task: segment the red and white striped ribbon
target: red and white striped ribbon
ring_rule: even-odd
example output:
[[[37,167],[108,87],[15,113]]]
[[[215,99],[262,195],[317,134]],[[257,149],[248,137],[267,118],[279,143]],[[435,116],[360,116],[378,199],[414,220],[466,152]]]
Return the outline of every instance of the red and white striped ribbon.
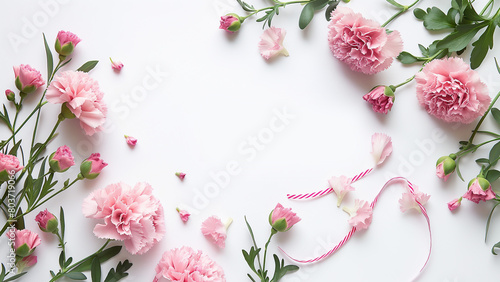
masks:
[[[317,198],[328,194],[334,191],[332,187],[326,189],[315,192],[308,193],[304,194],[287,194],[288,199],[296,200],[311,199]],[[368,174],[372,171],[373,171],[373,167],[358,174],[351,179],[351,183],[352,183],[359,180]]]
[[[279,249],[287,256],[292,260],[298,263],[305,263],[303,264],[318,262],[328,257],[334,253],[349,241],[349,240],[356,231],[357,230],[354,226],[347,235],[333,248],[331,250],[320,256],[312,259],[306,260],[301,260],[293,258],[285,252],[280,248]],[[408,189],[411,194],[415,196],[414,188],[412,183],[403,177],[395,177],[386,182],[385,184],[372,202],[370,207],[374,208],[382,192],[391,184],[397,181],[406,183]],[[420,274],[423,270],[427,264],[430,258],[432,246],[432,236],[430,222],[428,215],[426,210],[421,203],[415,200],[427,222],[429,233],[429,250],[427,258],[423,266],[418,274]]]

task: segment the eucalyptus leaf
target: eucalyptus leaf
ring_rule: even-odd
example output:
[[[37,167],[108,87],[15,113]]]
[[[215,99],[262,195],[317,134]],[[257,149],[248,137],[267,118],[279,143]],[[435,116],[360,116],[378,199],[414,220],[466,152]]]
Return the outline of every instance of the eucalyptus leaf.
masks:
[[[94,60],[93,61],[89,61],[84,64],[79,68],[78,67],[77,71],[88,72],[92,70],[98,63],[100,61]]]
[[[311,3],[306,4],[302,10],[301,14],[299,18],[299,25],[300,29],[303,29],[307,27],[307,26],[312,20],[314,16],[314,12],[315,10],[314,6],[311,1]]]

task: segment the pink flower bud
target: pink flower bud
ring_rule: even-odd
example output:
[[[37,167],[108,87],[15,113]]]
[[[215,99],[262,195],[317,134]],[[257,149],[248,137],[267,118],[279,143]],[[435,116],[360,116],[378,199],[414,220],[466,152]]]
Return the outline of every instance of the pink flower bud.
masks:
[[[68,146],[65,145],[60,147],[54,153],[53,152],[49,158],[49,164],[52,170],[56,172],[63,172],[67,170],[72,166],[75,164],[74,159],[74,158],[70,149]]]
[[[114,61],[110,58],[112,69],[116,71],[120,71],[123,67],[124,66],[122,62],[118,61]]]
[[[478,176],[470,181],[468,191],[462,197],[479,204],[479,201],[487,201],[495,198],[496,196],[491,187],[489,181],[482,177]]]
[[[241,25],[241,20],[239,16],[233,13],[232,13],[221,17],[220,23],[220,27],[219,28],[227,31],[232,33],[240,29]]]
[[[100,153],[93,153],[89,158],[82,162],[81,166],[80,167],[81,175],[85,178],[90,179],[94,179],[99,175],[103,168],[107,166],[108,164],[103,161],[100,157]]]
[[[74,49],[81,40],[81,39],[74,34],[68,31],[59,31],[59,32],[56,39],[55,48],[56,52],[62,56],[59,58],[63,59],[72,53]]]
[[[12,90],[8,89],[5,92],[5,93],[7,100],[11,101],[12,102],[16,101],[15,100],[15,94]]]
[[[387,114],[391,109],[393,105],[395,99],[394,90],[391,86],[378,86],[373,88],[369,93],[363,96],[363,99],[371,104],[373,111],[380,113]]]
[[[20,66],[14,66],[13,68],[15,76],[15,84],[17,88],[21,91],[21,94],[28,94],[33,92],[37,89],[45,84],[42,78],[41,73],[37,70],[28,65],[21,64]]]
[[[39,227],[43,232],[56,233],[58,229],[58,222],[55,216],[46,209],[47,210],[41,211],[40,211],[38,215],[35,217],[35,221],[39,224]]]
[[[436,164],[436,174],[437,176],[445,181],[448,179],[451,174],[455,171],[456,165],[455,159],[449,156],[444,156],[440,158],[439,158]]]
[[[135,146],[137,143],[137,139],[133,137],[127,135],[123,136],[126,138],[126,142],[128,145]]]
[[[0,183],[3,182],[7,181],[10,179],[10,175],[14,174],[24,168],[21,166],[19,161],[17,157],[12,155],[6,155],[2,153],[0,153]]]
[[[175,174],[181,181],[184,180],[185,176],[186,176],[186,174],[181,172],[176,172]]]
[[[178,208],[176,208],[176,210],[179,214],[181,218],[181,219],[183,222],[187,222],[189,219],[190,213],[189,213],[185,210],[181,210]]]
[[[11,229],[5,234],[11,239],[13,239],[14,243],[13,247],[17,256],[22,257],[26,257],[32,254],[35,248],[39,245],[41,241],[38,234],[26,229],[21,230]]]
[[[456,209],[461,205],[462,197],[458,198],[460,199],[455,199],[451,201],[448,203],[448,207],[450,211],[454,211]]]
[[[280,204],[278,203],[273,211],[269,214],[269,222],[272,227],[273,232],[283,232],[287,231],[297,223],[301,220],[294,212],[292,212],[291,208],[285,208]]]

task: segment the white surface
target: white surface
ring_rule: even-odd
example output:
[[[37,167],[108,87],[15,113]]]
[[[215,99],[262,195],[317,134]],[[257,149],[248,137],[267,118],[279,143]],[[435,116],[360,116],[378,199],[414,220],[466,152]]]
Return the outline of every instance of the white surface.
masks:
[[[337,244],[348,231],[347,215],[335,206],[336,198],[332,195],[313,201],[300,202],[286,200],[286,193],[313,191],[324,188],[332,175],[353,175],[370,166],[370,136],[376,132],[384,132],[393,137],[394,153],[382,168],[354,186],[358,189],[344,200],[351,205],[356,197],[371,201],[389,176],[404,175],[432,197],[427,205],[431,221],[434,243],[432,256],[419,281],[498,281],[500,258],[490,254],[490,247],[500,239],[499,216],[495,215],[488,241],[484,243],[484,227],[491,203],[476,205],[465,200],[457,213],[450,213],[445,204],[465,192],[466,186],[455,175],[445,184],[433,175],[436,158],[458,150],[457,141],[468,138],[472,126],[453,126],[432,118],[417,103],[414,82],[398,90],[395,106],[388,116],[375,115],[361,97],[376,84],[398,84],[416,72],[419,66],[403,67],[397,62],[388,70],[373,76],[354,73],[332,56],[326,41],[327,25],[323,13],[317,15],[306,31],[299,30],[297,24],[300,7],[289,6],[273,20],[273,25],[287,29],[285,45],[291,55],[267,62],[260,57],[257,47],[262,28],[250,18],[236,35],[230,35],[218,29],[219,17],[228,12],[243,13],[234,0],[150,1],[5,1],[0,4],[0,75],[3,88],[14,88],[12,66],[27,63],[45,73],[46,65],[41,33],[45,33],[51,47],[58,30],[70,30],[82,38],[67,68],[75,69],[88,60],[97,59],[101,61],[91,74],[100,84],[110,109],[106,130],[92,137],[85,136],[76,121],[65,121],[48,152],[63,144],[71,146],[79,162],[93,152],[100,152],[109,165],[97,180],[80,183],[43,207],[55,213],[62,204],[66,210],[68,254],[76,259],[84,257],[104,243],[91,233],[96,222],[82,217],[80,203],[91,191],[119,181],[131,184],[141,181],[149,182],[164,205],[167,230],[164,240],[145,255],[133,257],[124,250],[107,268],[126,258],[134,264],[126,281],[152,281],[155,266],[165,250],[186,245],[202,250],[224,268],[228,281],[248,281],[246,274],[249,270],[240,252],[252,244],[242,217],[246,214],[261,246],[270,232],[266,217],[278,202],[293,209],[303,220],[287,233],[277,235],[271,244],[270,254],[279,246],[299,258],[308,258]],[[421,267],[427,254],[428,236],[424,219],[419,214],[401,214],[398,203],[403,188],[395,184],[383,194],[374,212],[373,223],[367,231],[357,233],[345,247],[323,262],[302,268],[281,281],[408,281]],[[49,281],[49,269],[58,270],[57,242],[53,235],[41,234],[42,244],[37,249],[38,263],[22,281]],[[440,35],[430,35],[409,12],[388,27],[401,32],[407,51],[418,52],[417,43],[427,45]],[[224,251],[205,240],[199,229],[202,221],[212,215],[234,218]],[[386,2],[379,1],[352,1],[348,6],[382,23],[394,12]],[[231,176],[229,184],[204,203],[198,195],[215,182],[211,175],[225,171],[228,163],[238,163],[238,172]],[[499,52],[496,45],[479,70],[493,97],[500,89],[499,77],[494,68],[493,56]],[[256,149],[250,145],[251,139],[269,133],[270,123],[284,110],[294,117]],[[47,106],[43,115],[43,130],[48,133],[58,113],[58,106]],[[178,205],[196,214],[184,225],[174,210]],[[108,57],[123,61],[125,66],[120,74],[112,72]],[[465,179],[474,177],[479,168],[473,164],[462,167]],[[133,150],[124,143],[124,133],[138,138],[138,145]],[[417,7],[448,6],[449,0],[421,2]],[[26,217],[27,228],[37,230],[33,213]],[[182,183],[174,174],[178,170],[188,174]],[[257,7],[265,5],[264,1],[248,0]],[[7,244],[1,244],[0,251],[7,253]],[[23,39],[14,45],[9,38]],[[65,177],[78,173],[75,167]],[[45,3],[56,3],[47,11]]]

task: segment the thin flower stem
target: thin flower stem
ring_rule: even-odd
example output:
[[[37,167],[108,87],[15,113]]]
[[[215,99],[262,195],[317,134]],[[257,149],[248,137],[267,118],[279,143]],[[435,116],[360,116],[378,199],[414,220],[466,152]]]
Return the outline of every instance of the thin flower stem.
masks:
[[[255,10],[246,16],[242,17],[240,17],[241,22],[242,22],[248,18],[258,13],[267,10],[271,10],[276,8],[274,7],[285,7],[290,4],[303,4],[308,3],[311,1],[309,0],[303,0],[297,1],[283,2],[275,0],[272,1],[275,3],[276,3],[276,5],[263,8],[256,10]]]
[[[274,228],[272,228],[270,237],[269,238],[265,245],[264,257],[263,260],[262,272],[263,274],[266,270],[265,269],[268,246],[272,238],[276,233],[274,230]],[[264,279],[267,277],[262,277],[263,280],[261,281],[265,281]]]
[[[487,9],[491,6],[492,9],[493,7],[494,0],[489,0],[489,1],[483,8],[480,13],[481,16],[483,16]]]
[[[415,75],[413,75],[413,76],[409,78],[405,81],[401,83],[394,86],[395,90],[396,89],[402,86],[407,84],[412,81],[415,77]]]
[[[385,27],[389,24],[389,23],[411,8],[417,4],[420,0],[416,0],[415,2],[408,6],[403,6],[403,8],[390,18],[383,24],[380,26]]]
[[[495,141],[499,141],[500,140],[500,136],[499,138],[495,138],[484,142],[477,145],[472,146],[474,147],[464,148],[465,149],[456,153],[457,157],[461,157],[465,155],[470,152],[470,151],[475,150],[482,146]]]
[[[472,143],[476,134],[477,134],[479,128],[483,122],[485,118],[491,110],[491,109],[496,102],[500,96],[500,92],[497,93],[497,94],[490,104],[490,105],[487,110],[481,118],[480,120],[473,131],[473,132],[471,136],[468,141],[468,145],[469,147]]]

